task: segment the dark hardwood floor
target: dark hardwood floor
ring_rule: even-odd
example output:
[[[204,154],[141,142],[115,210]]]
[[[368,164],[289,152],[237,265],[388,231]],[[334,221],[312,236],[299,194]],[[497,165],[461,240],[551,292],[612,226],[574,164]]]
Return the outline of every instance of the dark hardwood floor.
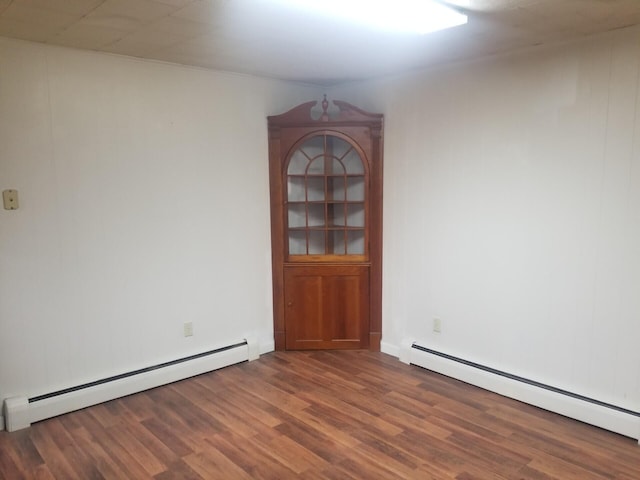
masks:
[[[257,362],[245,363],[34,424],[31,428],[13,433],[0,432],[0,478],[10,480],[25,478],[50,479],[291,479],[581,479],[640,479],[640,448],[636,441],[514,401],[402,362],[390,356],[364,351],[325,351],[321,352],[282,352],[263,355]]]

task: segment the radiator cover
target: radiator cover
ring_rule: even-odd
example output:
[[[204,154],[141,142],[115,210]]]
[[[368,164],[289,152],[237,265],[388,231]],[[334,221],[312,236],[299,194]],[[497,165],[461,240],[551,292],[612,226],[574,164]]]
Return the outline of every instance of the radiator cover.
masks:
[[[405,340],[400,350],[400,360],[456,379],[522,402],[529,404],[635,439],[640,443],[640,412],[625,408],[519,376],[429,348],[417,342]]]
[[[245,361],[255,360],[260,357],[257,340],[249,338],[237,343],[140,369],[47,393],[26,397],[13,397],[4,400],[5,427],[9,432],[29,427],[32,423],[73,411],[170,383]]]

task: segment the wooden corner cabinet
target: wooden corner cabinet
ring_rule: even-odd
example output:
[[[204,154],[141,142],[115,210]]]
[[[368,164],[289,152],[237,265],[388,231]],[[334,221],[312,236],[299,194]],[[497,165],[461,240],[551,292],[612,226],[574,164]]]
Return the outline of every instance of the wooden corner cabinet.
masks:
[[[269,138],[272,256],[275,350],[325,349],[380,349],[381,332],[382,242],[382,170],[383,115],[366,112],[345,102],[335,100],[331,108],[326,96],[317,109],[318,102],[314,101],[300,105],[283,114],[268,117]]]

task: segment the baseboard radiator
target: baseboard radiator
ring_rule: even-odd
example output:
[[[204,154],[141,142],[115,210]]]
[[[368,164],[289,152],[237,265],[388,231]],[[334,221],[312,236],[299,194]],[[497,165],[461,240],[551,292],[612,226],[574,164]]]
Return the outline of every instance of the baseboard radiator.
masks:
[[[640,443],[640,412],[625,408],[519,376],[483,365],[426,347],[414,342],[405,341],[401,348],[400,360],[462,381],[511,398],[635,439]]]
[[[171,383],[245,361],[253,360],[259,358],[259,349],[256,339],[245,339],[237,343],[151,366],[67,388],[30,397],[13,397],[4,400],[4,416],[6,430],[13,431],[29,427],[32,423],[146,390]]]

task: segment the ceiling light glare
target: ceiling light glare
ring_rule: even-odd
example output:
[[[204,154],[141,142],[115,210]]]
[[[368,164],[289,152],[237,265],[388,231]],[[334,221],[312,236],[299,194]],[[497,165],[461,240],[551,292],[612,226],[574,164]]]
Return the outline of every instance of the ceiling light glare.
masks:
[[[301,8],[316,13],[320,13],[366,25],[382,30],[407,33],[424,34],[468,23],[467,16],[436,1],[430,0],[276,0],[281,3]]]

